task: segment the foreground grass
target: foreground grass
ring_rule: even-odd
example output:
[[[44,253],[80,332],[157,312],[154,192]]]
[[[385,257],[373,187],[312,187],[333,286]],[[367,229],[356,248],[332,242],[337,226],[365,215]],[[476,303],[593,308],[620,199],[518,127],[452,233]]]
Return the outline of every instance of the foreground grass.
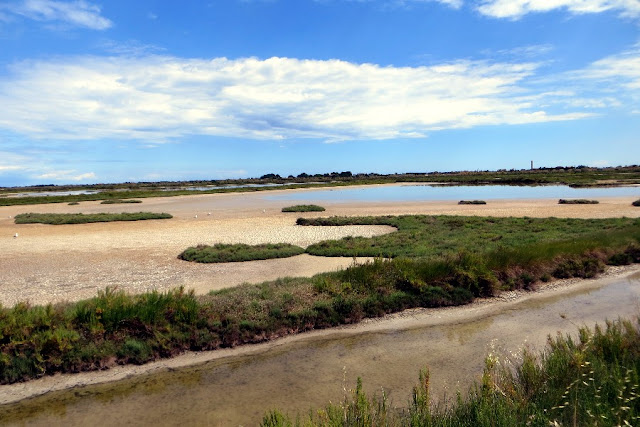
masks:
[[[195,247],[191,247],[182,252],[178,257],[179,259],[203,263],[214,263],[237,262],[278,258],[285,258],[301,254],[305,252],[303,248],[289,244],[279,243],[281,244],[263,244],[257,245],[235,244],[217,244],[212,246],[204,245],[199,245]]]
[[[325,408],[310,412],[307,417],[294,420],[278,411],[272,411],[264,417],[262,425],[266,427],[287,426],[465,426],[473,427],[490,426],[558,426],[562,425],[583,426],[631,426],[640,424],[640,329],[637,321],[619,320],[615,322],[607,322],[604,328],[597,326],[593,329],[580,328],[577,339],[567,335],[549,339],[545,351],[537,355],[524,351],[521,362],[514,367],[491,354],[486,359],[482,379],[472,387],[465,399],[461,395],[449,405],[434,405],[431,401],[428,369],[423,371],[405,408],[394,408],[385,396],[367,396],[362,389],[362,383],[359,378],[356,387],[340,404],[328,404]]]
[[[29,213],[19,214],[15,216],[14,220],[16,224],[29,224],[36,223],[56,225],[69,224],[78,224],[102,222],[127,221],[134,221],[156,219],[167,219],[172,218],[172,215],[165,213],[138,212],[136,213],[107,213],[85,214],[80,213],[74,214],[34,213]]]
[[[317,275],[311,278],[289,278],[226,289],[198,297],[181,289],[163,293],[154,292],[133,296],[109,287],[91,299],[74,303],[40,306],[21,303],[11,308],[0,307],[0,383],[12,383],[55,373],[99,369],[123,363],[143,363],[189,350],[206,350],[258,342],[293,333],[350,323],[414,307],[436,307],[466,304],[481,296],[490,296],[502,290],[528,288],[554,277],[592,277],[602,271],[606,264],[626,264],[640,261],[640,221],[628,219],[588,220],[440,217],[384,217],[355,219],[333,218],[333,222],[364,221],[396,225],[398,233],[368,239],[385,245],[396,258],[382,259],[336,272]],[[429,238],[432,234],[449,236],[449,242],[436,244]],[[487,229],[504,234],[502,239],[487,239]],[[349,238],[335,243],[349,252]],[[399,240],[384,241],[385,237]]]
[[[310,204],[312,205],[298,205],[286,207],[282,208],[281,212],[322,212],[326,210],[324,207],[317,205]]]

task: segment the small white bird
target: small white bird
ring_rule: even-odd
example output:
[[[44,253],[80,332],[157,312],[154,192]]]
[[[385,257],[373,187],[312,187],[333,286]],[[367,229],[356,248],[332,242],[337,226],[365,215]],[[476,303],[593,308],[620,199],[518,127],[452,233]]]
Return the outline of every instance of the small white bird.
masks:
[[[266,211],[267,210],[263,209],[262,212],[265,213]]]
[[[211,212],[208,212],[208,216],[211,216]]]
[[[194,217],[195,218],[197,219],[198,217],[197,213]]]
[[[13,237],[16,238],[18,237],[18,233],[15,233]]]

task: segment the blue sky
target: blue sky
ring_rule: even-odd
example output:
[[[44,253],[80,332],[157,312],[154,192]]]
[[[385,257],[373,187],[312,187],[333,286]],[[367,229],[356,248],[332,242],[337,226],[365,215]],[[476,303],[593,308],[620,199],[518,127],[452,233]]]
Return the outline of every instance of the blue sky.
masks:
[[[0,0],[0,186],[257,177],[270,171],[282,175],[339,171],[392,173],[397,172],[527,168],[533,159],[535,166],[579,165],[608,166],[640,164],[640,0],[250,0],[176,1]]]

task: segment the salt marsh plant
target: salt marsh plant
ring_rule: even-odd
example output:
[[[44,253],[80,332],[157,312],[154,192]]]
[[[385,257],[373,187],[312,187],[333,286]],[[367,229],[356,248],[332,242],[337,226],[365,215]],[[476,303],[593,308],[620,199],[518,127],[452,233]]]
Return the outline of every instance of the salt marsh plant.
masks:
[[[579,199],[559,199],[558,204],[599,204],[599,200]]]
[[[281,212],[321,212],[325,211],[325,208],[321,206],[312,204],[310,205],[298,205],[286,207],[282,208]]]
[[[14,220],[16,224],[28,224],[37,223],[54,225],[71,224],[80,224],[102,222],[127,221],[134,221],[156,219],[171,219],[172,215],[165,213],[137,212],[135,213],[105,213],[85,214],[79,213],[75,214],[67,213],[29,213],[19,214],[15,216]]]
[[[462,200],[457,203],[460,205],[485,205],[486,203],[486,201],[482,200]]]
[[[290,244],[279,243],[281,244],[263,244],[257,245],[235,244],[216,244],[212,246],[206,245],[200,245],[188,248],[177,257],[183,260],[204,263],[240,262],[247,261],[290,257],[304,253],[304,249]]]
[[[101,202],[100,204],[133,204],[142,203],[142,201],[141,200],[133,199],[109,199]]]

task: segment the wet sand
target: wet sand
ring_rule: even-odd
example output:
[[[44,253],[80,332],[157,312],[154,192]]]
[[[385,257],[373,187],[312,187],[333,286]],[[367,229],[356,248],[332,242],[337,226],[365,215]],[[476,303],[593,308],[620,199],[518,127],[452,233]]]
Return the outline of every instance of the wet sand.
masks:
[[[601,198],[598,205],[558,205],[556,199],[527,200],[488,200],[488,205],[458,205],[453,201],[397,202],[378,203],[364,202],[322,202],[328,211],[319,213],[282,213],[281,208],[295,203],[263,199],[267,195],[296,191],[313,191],[313,189],[297,190],[279,190],[262,193],[218,194],[143,199],[142,204],[102,205],[98,202],[83,202],[75,206],[64,204],[0,207],[0,273],[3,288],[0,294],[0,303],[8,307],[20,301],[41,304],[77,300],[94,296],[98,290],[112,285],[130,292],[160,291],[182,286],[200,293],[246,283],[254,283],[286,276],[308,276],[345,267],[353,262],[353,258],[319,258],[306,255],[285,259],[228,264],[197,264],[179,261],[176,256],[187,247],[199,244],[230,243],[245,243],[249,244],[287,242],[304,247],[319,241],[347,236],[371,236],[392,232],[394,228],[383,226],[301,227],[294,225],[299,216],[431,214],[507,216],[601,218],[608,217],[640,217],[640,209],[631,206],[632,197]],[[15,225],[11,217],[23,212],[58,213],[131,212],[137,211],[166,212],[174,215],[174,219],[130,222],[54,226],[38,224]]]

